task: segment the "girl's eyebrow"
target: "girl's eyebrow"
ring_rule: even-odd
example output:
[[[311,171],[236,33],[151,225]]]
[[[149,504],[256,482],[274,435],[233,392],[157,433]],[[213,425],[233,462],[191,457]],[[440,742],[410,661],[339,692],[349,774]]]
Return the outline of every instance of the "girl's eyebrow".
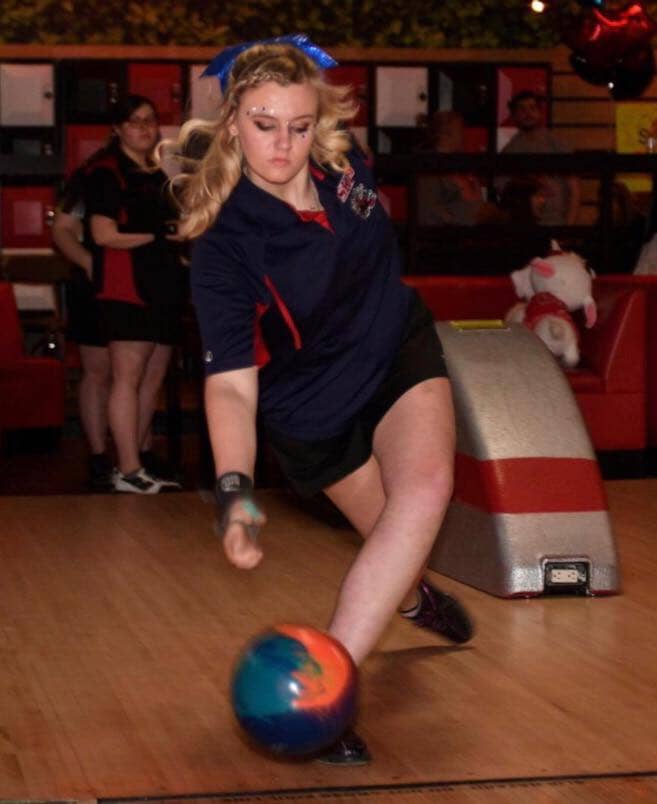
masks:
[[[252,110],[248,110],[246,113],[253,117],[263,117],[271,119],[278,119],[278,115],[266,110],[259,110],[256,109]],[[295,122],[304,119],[315,119],[315,115],[311,113],[305,113],[289,119],[287,122]]]

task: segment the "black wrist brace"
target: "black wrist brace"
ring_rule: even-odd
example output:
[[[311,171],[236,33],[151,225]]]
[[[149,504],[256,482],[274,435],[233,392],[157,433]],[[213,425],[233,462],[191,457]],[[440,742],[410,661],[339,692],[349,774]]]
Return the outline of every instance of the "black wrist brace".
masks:
[[[227,519],[227,515],[232,504],[238,500],[248,499],[251,500],[253,496],[253,482],[249,476],[239,472],[227,472],[222,475],[216,480],[215,489],[215,498],[217,503],[220,521],[224,525]]]

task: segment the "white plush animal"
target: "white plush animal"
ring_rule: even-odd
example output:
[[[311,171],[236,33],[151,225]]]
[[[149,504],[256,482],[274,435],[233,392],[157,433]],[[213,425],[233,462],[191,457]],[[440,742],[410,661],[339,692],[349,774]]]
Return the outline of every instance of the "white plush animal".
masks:
[[[522,301],[513,306],[505,317],[507,321],[523,323],[537,334],[555,356],[567,367],[574,367],[580,359],[578,330],[570,313],[580,309],[584,310],[587,329],[594,325],[597,315],[596,305],[592,296],[592,274],[587,268],[584,260],[574,252],[563,252],[556,241],[551,242],[551,251],[547,256],[534,258],[526,267],[510,274],[516,293]]]

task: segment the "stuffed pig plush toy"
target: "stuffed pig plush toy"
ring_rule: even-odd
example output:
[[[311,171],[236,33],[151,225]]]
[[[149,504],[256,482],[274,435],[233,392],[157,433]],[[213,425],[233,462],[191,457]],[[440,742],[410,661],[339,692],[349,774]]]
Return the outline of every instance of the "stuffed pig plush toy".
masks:
[[[556,241],[551,242],[551,251],[547,256],[533,259],[526,267],[510,274],[516,293],[522,300],[508,311],[505,321],[522,323],[536,333],[555,356],[567,367],[574,367],[580,360],[578,333],[570,312],[583,308],[588,329],[596,322],[597,311],[592,295],[592,274],[581,257],[573,252],[563,252]]]

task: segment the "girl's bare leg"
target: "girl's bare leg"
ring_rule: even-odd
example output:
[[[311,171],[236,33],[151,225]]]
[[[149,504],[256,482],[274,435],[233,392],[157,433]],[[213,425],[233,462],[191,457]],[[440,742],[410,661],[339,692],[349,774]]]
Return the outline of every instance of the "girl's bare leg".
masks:
[[[373,648],[398,607],[409,600],[409,590],[413,589],[425,565],[439,529],[452,493],[453,459],[455,442],[453,406],[448,379],[432,379],[414,386],[396,402],[378,425],[374,439],[374,454],[364,466],[325,490],[329,497],[367,538],[343,581],[329,631],[349,649],[356,663],[361,663]]]

